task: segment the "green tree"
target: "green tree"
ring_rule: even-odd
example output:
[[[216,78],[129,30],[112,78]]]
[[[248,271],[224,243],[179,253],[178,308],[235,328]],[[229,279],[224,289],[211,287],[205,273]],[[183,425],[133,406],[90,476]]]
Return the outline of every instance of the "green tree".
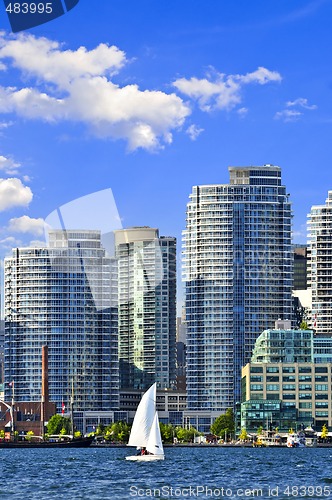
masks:
[[[34,436],[34,432],[30,430],[31,431],[28,431],[26,435],[26,439],[29,441],[31,441],[32,437]]]
[[[224,437],[225,435],[229,436],[233,435],[235,427],[233,410],[230,407],[225,413],[216,418],[216,419],[211,426],[211,432],[217,436]]]
[[[5,437],[5,432],[2,428],[0,431],[0,439],[2,439],[2,441]]]
[[[175,428],[175,435],[179,442],[184,442],[186,437],[186,430],[183,428],[178,426],[178,427]]]
[[[300,329],[303,330],[307,330],[309,329],[308,324],[306,321],[302,321],[300,324]]]
[[[328,429],[325,423],[322,427],[321,434],[321,439],[325,440],[328,436]]]
[[[71,430],[71,420],[67,417],[58,414],[54,414],[50,419],[47,425],[47,433],[51,435],[56,434],[60,434],[63,428],[65,430],[64,434],[70,434]]]
[[[248,435],[246,429],[244,428],[243,427],[239,436],[239,439],[242,441],[246,441],[248,439]]]
[[[172,443],[173,441],[173,437],[175,433],[175,431],[174,427],[170,424],[166,424],[160,423],[160,429],[161,433],[162,441],[168,443]]]
[[[263,427],[261,426],[259,426],[257,430],[257,435],[261,435],[263,431]]]
[[[100,436],[104,434],[105,432],[105,426],[103,424],[99,424],[96,429],[95,435]]]
[[[130,431],[130,426],[125,422],[115,422],[110,426],[106,427],[105,432],[105,439],[112,439],[112,440],[124,443],[128,442]]]

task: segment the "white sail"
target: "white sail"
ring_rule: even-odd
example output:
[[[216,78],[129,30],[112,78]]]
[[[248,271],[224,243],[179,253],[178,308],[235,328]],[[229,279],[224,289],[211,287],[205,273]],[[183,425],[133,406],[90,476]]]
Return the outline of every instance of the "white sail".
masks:
[[[138,406],[133,423],[128,443],[128,446],[146,447],[148,442],[149,438],[150,431],[152,426],[156,411],[156,383],[154,383],[143,396]]]
[[[147,451],[153,454],[154,455],[164,455],[164,452],[161,437],[159,423],[158,415],[156,411],[155,416],[152,425],[148,441],[146,447]]]

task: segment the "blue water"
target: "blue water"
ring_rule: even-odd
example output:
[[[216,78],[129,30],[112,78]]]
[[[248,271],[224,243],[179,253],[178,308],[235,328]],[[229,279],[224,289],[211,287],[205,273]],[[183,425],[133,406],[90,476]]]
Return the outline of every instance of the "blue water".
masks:
[[[29,500],[59,499],[74,500],[84,499],[95,500],[145,498],[173,499],[180,498],[269,498],[332,498],[332,449],[277,449],[200,447],[202,448],[166,448],[166,460],[162,462],[139,463],[125,461],[125,456],[131,453],[129,448],[111,448],[27,450],[0,450],[1,464],[0,499],[16,500],[20,499]]]

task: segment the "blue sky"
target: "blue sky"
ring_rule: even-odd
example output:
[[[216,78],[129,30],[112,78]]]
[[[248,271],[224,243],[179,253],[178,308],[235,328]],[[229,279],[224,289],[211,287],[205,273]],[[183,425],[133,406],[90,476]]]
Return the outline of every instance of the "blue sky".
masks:
[[[12,35],[4,9],[0,11],[1,34],[0,45],[0,211],[2,255],[11,247],[42,239],[41,221],[58,207],[93,192],[111,188],[123,226],[146,225],[160,228],[161,234],[179,237],[185,225],[185,207],[193,184],[228,183],[228,165],[260,165],[271,163],[282,167],[284,182],[294,205],[294,241],[305,242],[306,215],[313,204],[324,203],[328,189],[332,189],[331,169],[332,89],[332,3],[328,0],[194,0],[142,1],[106,0],[80,0],[79,5],[67,14],[49,23],[17,35]]]

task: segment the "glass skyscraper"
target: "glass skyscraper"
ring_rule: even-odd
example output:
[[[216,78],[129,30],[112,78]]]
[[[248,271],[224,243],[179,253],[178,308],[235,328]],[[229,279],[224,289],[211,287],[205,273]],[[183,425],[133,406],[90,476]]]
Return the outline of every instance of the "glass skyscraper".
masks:
[[[292,319],[292,295],[293,255],[291,245],[291,207],[285,187],[281,183],[281,170],[278,166],[266,165],[261,167],[229,167],[230,184],[194,186],[187,206],[186,229],[183,234],[184,246],[183,272],[184,276],[187,331],[187,378],[188,408],[194,410],[207,409],[220,413],[240,401],[241,383],[241,368],[249,361],[256,338],[263,330],[273,327],[276,319]]]
[[[115,237],[116,257],[118,261],[118,306],[120,388],[127,389],[140,389],[145,390],[156,381],[159,389],[175,388],[176,368],[176,239],[172,237],[159,237],[159,230],[148,227],[134,227],[115,231]]]
[[[108,410],[119,408],[119,384],[117,342],[116,264],[114,259],[107,257],[101,243],[100,231],[76,230],[51,230],[49,234],[49,246],[37,248],[14,248],[12,257],[5,259],[5,381],[14,381],[14,401],[39,401],[41,396],[41,345],[48,345],[49,359],[49,382],[50,400],[56,403],[59,412],[63,403],[68,407],[72,394],[74,398],[74,410],[79,411]],[[5,397],[10,400],[13,390],[6,385]]]
[[[332,332],[332,191],[328,191],[328,195],[325,205],[317,205],[312,207],[308,216],[309,242],[308,252],[309,256],[308,263],[308,280],[312,295],[312,327],[318,335],[322,335],[331,336]]]

